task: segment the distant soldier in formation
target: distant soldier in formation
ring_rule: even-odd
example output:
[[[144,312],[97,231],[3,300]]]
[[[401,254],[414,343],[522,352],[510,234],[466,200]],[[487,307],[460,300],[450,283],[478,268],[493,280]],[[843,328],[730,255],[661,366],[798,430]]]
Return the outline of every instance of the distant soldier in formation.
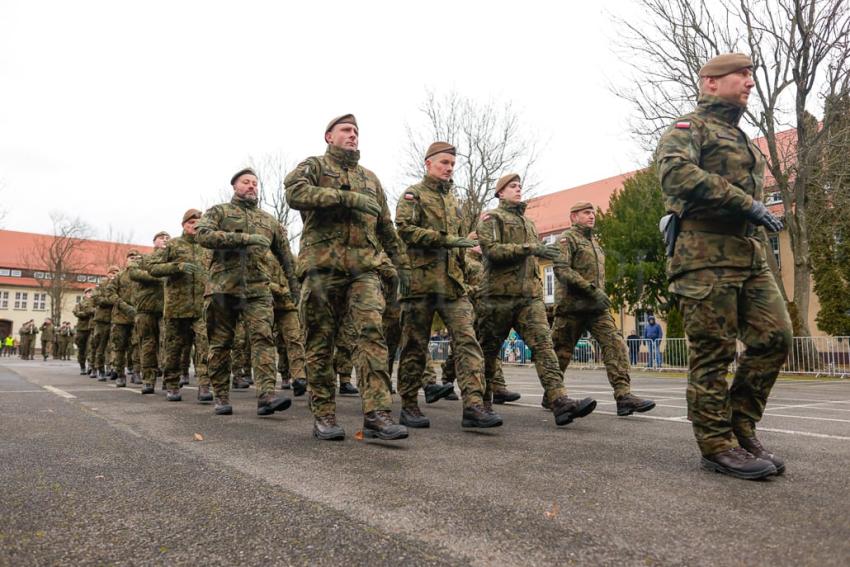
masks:
[[[92,298],[96,308],[93,318],[95,325],[92,337],[93,361],[92,377],[97,377],[98,381],[105,382],[108,377],[106,373],[107,350],[110,335],[113,306],[107,293],[107,288],[110,281],[116,277],[120,268],[114,265],[109,267],[106,278],[98,284],[93,293]]]
[[[60,326],[57,332],[59,341],[58,344],[58,358],[61,360],[70,360],[70,355],[71,345],[73,344],[74,330],[68,321],[64,321]]]
[[[230,181],[233,189],[233,196],[230,202],[213,206],[205,212],[197,227],[197,241],[211,253],[210,277],[205,294],[206,329],[209,339],[209,370],[215,396],[215,414],[228,416],[233,411],[230,402],[230,359],[236,328],[240,320],[247,326],[253,374],[257,390],[257,415],[266,416],[285,410],[291,405],[291,398],[275,395],[276,375],[273,299],[270,287],[272,278],[266,265],[268,253],[274,256],[274,261],[284,264],[283,235],[278,220],[258,207],[258,178],[253,170],[246,168],[233,175]]]
[[[138,262],[129,268],[129,275],[134,284],[134,303],[136,310],[135,327],[138,338],[141,369],[142,394],[154,394],[157,373],[160,368],[160,359],[161,329],[164,304],[164,279],[152,276],[149,270],[163,252],[170,238],[169,232],[161,231],[153,237],[154,251],[141,257]]]
[[[39,331],[35,324],[33,319],[31,319],[22,325],[19,331],[20,339],[20,358],[24,360],[33,360],[35,344],[35,338]]]
[[[127,266],[116,275],[105,288],[106,301],[112,303],[111,327],[109,348],[111,355],[110,361],[112,369],[111,377],[116,380],[116,387],[125,387],[127,382],[125,371],[128,362],[127,357],[127,352],[130,347],[136,313],[136,309],[133,305],[133,283],[131,279],[129,270],[137,264],[140,254],[134,248],[127,252]]]
[[[44,361],[47,361],[48,357],[52,350],[54,338],[55,329],[51,319],[47,318],[40,327],[41,337],[41,351]]]
[[[75,343],[77,348],[77,360],[80,367],[80,375],[86,375],[91,370],[87,368],[86,362],[88,354],[92,324],[92,317],[94,316],[95,308],[92,298],[92,288],[87,288],[84,292],[81,301],[74,306],[73,313],[77,319]]]
[[[398,383],[398,390],[402,399],[401,422],[410,427],[430,427],[430,420],[422,413],[417,400],[423,377],[434,313],[438,313],[451,334],[456,350],[458,380],[463,400],[462,426],[480,428],[502,426],[502,418],[484,403],[484,363],[482,351],[475,335],[473,309],[466,292],[463,270],[463,249],[475,246],[475,242],[457,234],[460,226],[459,209],[452,181],[456,149],[446,142],[434,142],[424,154],[425,174],[421,182],[406,189],[397,204],[396,219],[399,236],[405,243],[412,270],[408,286],[402,286],[402,333]],[[426,390],[426,402],[435,401],[454,392],[451,384],[432,384]]]
[[[332,363],[336,332],[350,311],[356,331],[354,360],[364,415],[363,436],[390,440],[407,438],[407,429],[392,420],[386,345],[382,321],[384,302],[378,270],[381,250],[385,251],[395,266],[409,276],[408,265],[395,231],[382,186],[375,174],[359,164],[359,132],[355,116],[348,114],[332,119],[325,131],[326,151],[324,155],[306,159],[285,179],[286,194],[290,207],[301,212],[304,223],[300,244],[298,272],[303,279],[300,306],[305,333],[308,384],[314,421],[314,436],[324,440],[344,439],[345,432],[336,420],[335,379]]]
[[[168,401],[181,401],[180,384],[185,353],[194,343],[195,351],[194,365],[198,386],[197,400],[203,403],[212,401],[213,397],[210,391],[210,378],[208,372],[208,346],[207,331],[204,316],[204,293],[207,282],[210,262],[210,252],[201,246],[197,239],[196,227],[202,215],[200,210],[189,208],[182,217],[182,236],[167,241],[164,248],[152,258],[149,272],[152,276],[164,278],[164,306],[163,310],[165,339],[164,368],[163,382],[166,388]]]
[[[791,347],[792,327],[786,307],[765,259],[770,250],[764,229],[779,233],[783,223],[765,207],[763,189],[765,161],[761,152],[739,126],[754,84],[751,58],[743,54],[724,54],[711,59],[700,70],[700,96],[696,110],[677,119],[660,140],[656,158],[667,211],[676,215],[669,237],[673,252],[666,265],[671,290],[678,300],[689,344],[688,413],[702,457],[702,467],[739,478],[756,479],[784,472],[785,462],[763,446],[756,436],[756,423],[762,418],[769,394]],[[732,361],[738,362],[731,387],[727,386],[727,371]],[[736,357],[736,343],[739,339],[747,348]],[[680,231],[673,244],[677,219]]]
[[[631,393],[628,352],[625,340],[618,330],[610,310],[610,302],[604,291],[605,275],[605,256],[593,232],[596,218],[594,207],[590,202],[578,202],[571,209],[570,216],[571,226],[559,236],[558,245],[562,256],[554,261],[556,305],[554,321],[552,327],[552,336],[561,371],[566,370],[572,358],[576,344],[585,331],[589,331],[593,338],[599,343],[609,382],[613,388],[618,416],[626,416],[636,412],[648,412],[656,406],[652,400],[639,398]]]

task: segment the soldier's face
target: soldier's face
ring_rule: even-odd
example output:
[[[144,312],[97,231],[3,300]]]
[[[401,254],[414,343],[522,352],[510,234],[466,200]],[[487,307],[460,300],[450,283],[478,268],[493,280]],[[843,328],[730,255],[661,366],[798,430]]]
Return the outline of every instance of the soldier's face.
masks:
[[[165,247],[170,237],[166,235],[158,235],[154,241],[154,249],[161,249]]]
[[[447,181],[452,178],[455,162],[455,156],[447,153],[440,153],[425,161],[426,171],[429,176],[445,181]]]
[[[234,191],[241,199],[256,201],[258,192],[258,179],[254,175],[248,174],[242,174],[236,181],[233,186]]]
[[[359,143],[359,132],[356,126],[352,124],[336,124],[325,136],[326,142],[333,146],[348,150],[357,150]]]
[[[516,181],[511,181],[501,192],[499,198],[513,204],[516,204],[520,202],[522,198],[522,186],[520,182]]]
[[[192,218],[183,223],[183,229],[186,234],[193,235],[196,233],[196,224],[200,219],[196,218]]]
[[[755,84],[753,78],[752,72],[749,68],[745,68],[736,72],[720,77],[709,77],[707,85],[710,93],[729,102],[737,105],[743,107],[747,105],[750,93]]]
[[[574,225],[579,225],[591,228],[595,227],[595,211],[592,209],[583,209],[585,210],[578,211],[571,214],[571,223]]]

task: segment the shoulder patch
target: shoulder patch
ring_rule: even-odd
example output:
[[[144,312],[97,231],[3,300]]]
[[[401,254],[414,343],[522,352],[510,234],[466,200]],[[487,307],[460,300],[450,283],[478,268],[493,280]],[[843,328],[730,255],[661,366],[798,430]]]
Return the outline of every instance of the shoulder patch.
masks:
[[[488,213],[485,213],[481,215],[480,220],[485,221],[490,219],[491,217],[492,216]]]
[[[679,121],[675,123],[675,128],[678,129],[690,129],[691,125],[691,121]]]
[[[565,243],[569,240],[565,237],[564,237],[560,239],[560,240],[561,243]]]
[[[415,200],[415,196],[413,194],[408,192],[404,194],[404,199],[407,200]]]

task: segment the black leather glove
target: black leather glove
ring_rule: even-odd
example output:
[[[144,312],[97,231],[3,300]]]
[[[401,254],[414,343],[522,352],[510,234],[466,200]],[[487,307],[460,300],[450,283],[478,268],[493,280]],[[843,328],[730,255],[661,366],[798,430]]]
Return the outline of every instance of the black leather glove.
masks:
[[[769,211],[763,202],[754,200],[751,208],[747,213],[747,217],[755,224],[763,226],[769,231],[774,232],[778,232],[782,230],[783,226],[782,220],[771,213]]]

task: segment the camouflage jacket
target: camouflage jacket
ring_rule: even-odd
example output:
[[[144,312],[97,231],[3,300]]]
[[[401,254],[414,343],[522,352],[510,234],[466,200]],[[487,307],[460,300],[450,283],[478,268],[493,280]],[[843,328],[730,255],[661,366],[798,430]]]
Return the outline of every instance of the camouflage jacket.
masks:
[[[410,293],[403,299],[433,294],[440,294],[452,299],[465,295],[463,268],[463,249],[446,247],[446,237],[457,237],[460,224],[460,213],[452,182],[443,182],[426,175],[421,182],[406,189],[398,202],[396,212],[396,223],[398,234],[405,245],[411,268]]]
[[[677,240],[673,256],[667,263],[668,276],[672,279],[686,272],[708,268],[762,268],[765,264],[764,244],[766,239],[762,230],[755,231],[744,215],[751,207],[754,200],[762,200],[765,159],[759,150],[737,125],[745,109],[710,95],[702,95],[695,110],[677,120],[661,138],[656,154],[659,175],[668,211],[676,213],[685,222],[691,220],[701,222],[700,229],[690,229],[685,225]]]
[[[536,257],[530,254],[540,242],[534,223],[524,215],[526,203],[511,204],[506,201],[500,201],[499,207],[485,212],[481,217],[477,230],[483,257],[484,275],[480,290],[481,300],[491,296],[518,296],[537,298],[543,296],[543,286]]]
[[[164,303],[163,316],[168,319],[177,318],[202,318],[204,309],[204,294],[207,283],[211,253],[197,242],[195,237],[184,232],[180,237],[169,240],[164,249],[152,259],[149,265],[149,272],[152,276],[166,278],[164,286]],[[202,269],[200,273],[185,273],[180,267],[186,263],[194,264]]]
[[[91,329],[92,317],[94,316],[95,308],[94,303],[91,297],[87,298],[83,297],[78,304],[76,304],[73,310],[73,313],[77,319],[76,331],[90,331]]]
[[[54,334],[55,330],[52,323],[43,323],[40,328],[41,334],[41,342],[52,342],[54,339]]]
[[[129,267],[129,276],[133,283],[134,290],[133,297],[133,303],[137,311],[141,313],[162,313],[164,305],[164,281],[160,278],[155,277],[150,274],[150,268],[156,260],[157,256],[163,250],[156,250],[151,253],[143,256],[135,265]]]
[[[61,326],[58,331],[59,337],[67,341],[69,339],[74,336],[74,329],[68,325],[69,326]]]
[[[474,305],[481,297],[481,286],[484,280],[484,269],[481,254],[473,249],[467,249],[465,259],[464,274],[467,292]]]
[[[380,251],[385,251],[395,266],[407,267],[408,263],[395,230],[382,187],[374,173],[358,164],[359,152],[328,146],[326,153],[322,156],[308,158],[285,178],[287,200],[291,208],[301,211],[303,224],[298,261],[299,278],[312,271],[330,271],[345,274],[355,274],[375,270],[380,263]],[[346,190],[372,196],[383,210],[378,217],[342,205],[341,196]]]
[[[397,271],[385,253],[381,253],[381,263],[378,268],[378,272],[381,280],[382,290],[387,308],[399,306],[399,280]]]
[[[129,325],[134,323],[134,315],[130,315],[134,307],[132,303],[134,287],[129,275],[129,266],[120,271],[106,286],[104,292],[108,301],[113,304],[111,323],[116,324]]]
[[[92,299],[96,308],[95,313],[93,318],[95,322],[106,323],[111,322],[113,304],[108,299],[105,292],[108,285],[111,280],[106,280],[101,282],[94,290],[92,294]]]
[[[33,336],[37,335],[39,331],[35,324],[30,322],[26,323],[20,328],[19,333],[23,339],[24,336]]]
[[[212,250],[212,257],[206,295],[219,294],[235,295],[241,297],[261,297],[270,295],[271,274],[264,258],[269,250],[280,263],[286,262],[283,249],[285,237],[277,220],[270,214],[258,208],[257,204],[242,199],[235,195],[229,203],[219,204],[206,211],[197,225],[197,241],[206,248]],[[255,245],[245,246],[246,239],[253,234],[265,236],[272,243],[269,249]]]
[[[264,257],[264,261],[267,267],[267,270],[270,275],[270,282],[269,286],[272,296],[275,310],[286,311],[296,310],[297,306],[294,298],[290,290],[288,281],[280,264],[273,254],[268,250]]]
[[[604,291],[605,279],[605,255],[591,228],[576,225],[569,228],[560,235],[558,242],[563,257],[554,262],[556,313],[604,311],[608,307],[596,300],[591,295],[595,287]]]

